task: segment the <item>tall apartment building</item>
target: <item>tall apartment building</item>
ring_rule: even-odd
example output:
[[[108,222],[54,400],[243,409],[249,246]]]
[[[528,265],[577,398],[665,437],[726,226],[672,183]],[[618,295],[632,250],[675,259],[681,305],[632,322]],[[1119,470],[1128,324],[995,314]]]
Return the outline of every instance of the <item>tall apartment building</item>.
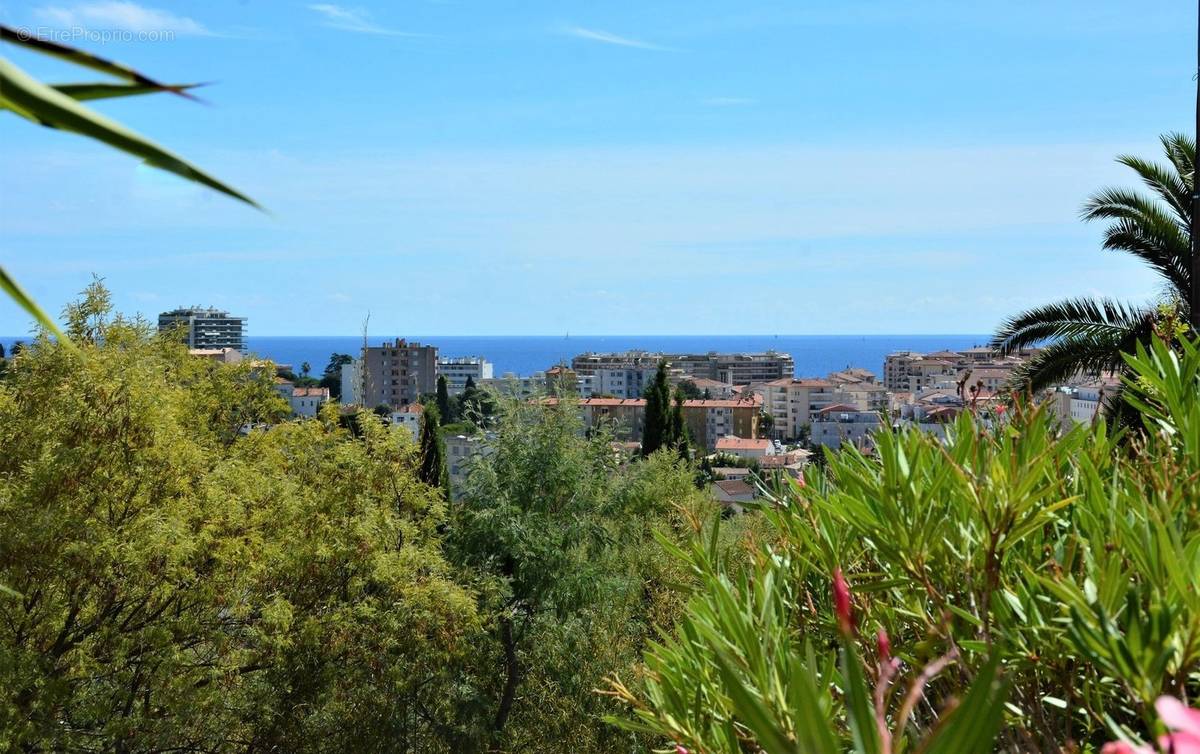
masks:
[[[857,400],[845,392],[837,382],[824,379],[795,379],[790,377],[763,383],[755,388],[755,393],[762,396],[762,411],[773,418],[772,436],[776,439],[792,439],[798,437],[803,426],[811,424],[821,410],[833,405],[848,404],[857,406]]]
[[[183,307],[161,313],[158,318],[158,331],[165,331],[178,328],[189,349],[233,349],[241,353],[246,353],[244,335],[246,318],[232,316],[226,311],[213,308],[189,307]]]
[[[372,409],[380,405],[399,406],[419,401],[421,395],[435,392],[437,375],[437,347],[398,339],[393,342],[385,342],[379,346],[369,346],[363,349],[361,360],[362,406]]]
[[[656,368],[662,360],[681,378],[693,378],[708,379],[727,384],[742,385],[792,377],[794,373],[794,361],[790,354],[771,351],[760,353],[743,353],[671,354],[640,351],[628,351],[615,353],[587,353],[576,356],[572,361],[572,369],[578,374],[587,376],[606,369]]]
[[[439,359],[437,363],[438,374],[446,378],[448,390],[451,395],[461,394],[465,389],[469,377],[475,386],[481,386],[483,380],[493,379],[493,364],[482,357],[448,357]]]

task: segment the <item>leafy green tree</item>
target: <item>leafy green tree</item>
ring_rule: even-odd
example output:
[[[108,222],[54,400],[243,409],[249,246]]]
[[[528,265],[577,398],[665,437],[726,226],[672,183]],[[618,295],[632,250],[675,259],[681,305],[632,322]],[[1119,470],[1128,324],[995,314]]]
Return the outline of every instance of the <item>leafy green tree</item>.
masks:
[[[682,393],[686,399],[698,399],[702,398],[704,394],[700,390],[694,381],[687,379],[680,381],[676,387],[677,392]]]
[[[489,388],[479,388],[469,376],[462,393],[458,399],[458,411],[457,416],[470,421],[483,430],[490,426],[499,409],[498,403],[495,391]]]
[[[448,476],[444,445],[439,428],[439,417],[435,406],[425,406],[422,415],[420,438],[420,464],[417,478],[431,487],[442,489],[448,492]]]
[[[329,389],[331,397],[336,400],[341,400],[341,372],[342,366],[352,363],[354,359],[350,354],[333,353],[326,367],[318,384],[322,387]]]
[[[449,394],[447,381],[444,375],[439,375],[437,379],[436,388],[436,406],[441,417],[447,422],[453,422],[455,418],[452,408],[451,398]]]
[[[1119,156],[1116,161],[1132,169],[1153,194],[1108,187],[1092,196],[1083,208],[1084,220],[1109,220],[1102,247],[1131,254],[1144,262],[1161,277],[1166,292],[1163,306],[1127,304],[1107,299],[1069,299],[1034,308],[1006,320],[993,336],[991,346],[1004,354],[1049,341],[1018,373],[1020,387],[1036,391],[1063,381],[1078,373],[1093,374],[1105,371],[1124,372],[1123,353],[1132,352],[1138,343],[1147,344],[1164,314],[1186,321],[1191,287],[1199,282],[1191,279],[1191,213],[1196,141],[1181,134],[1168,134],[1160,137],[1168,164],[1158,164],[1133,156]]]
[[[650,384],[645,391],[645,413],[642,434],[642,451],[647,457],[662,447],[669,447],[671,438],[671,394],[665,362],[661,362]]]
[[[249,364],[227,365],[190,357],[183,346],[155,333],[148,323],[108,315],[107,295],[97,284],[65,313],[73,348],[41,337],[16,360],[0,391],[0,578],[18,597],[0,596],[0,740],[18,751],[235,751],[428,750],[440,737],[428,721],[453,693],[452,668],[478,629],[473,593],[459,585],[440,548],[445,502],[415,478],[416,449],[368,415],[359,439],[340,428],[331,409],[312,422],[276,424],[285,409],[268,376]]]
[[[764,410],[759,413],[759,426],[760,432],[764,437],[769,437],[773,431],[775,422],[773,416]]]
[[[654,533],[677,540],[716,512],[711,499],[695,488],[690,467],[671,454],[658,454],[638,464],[619,466],[610,444],[612,438],[601,429],[585,437],[576,405],[570,399],[557,403],[506,401],[485,453],[468,475],[462,498],[453,506],[449,542],[452,559],[480,575],[481,612],[490,617],[489,639],[462,678],[472,693],[465,699],[458,725],[474,729],[476,738],[457,742],[460,750],[532,751],[553,748],[584,752],[646,750],[652,741],[626,738],[600,722],[601,715],[618,711],[611,701],[594,693],[608,674],[635,675],[638,653],[653,636],[676,620],[684,605],[680,586],[691,578],[683,565],[664,557]],[[731,551],[740,546],[736,534],[723,541]],[[472,714],[477,724],[465,725]]]

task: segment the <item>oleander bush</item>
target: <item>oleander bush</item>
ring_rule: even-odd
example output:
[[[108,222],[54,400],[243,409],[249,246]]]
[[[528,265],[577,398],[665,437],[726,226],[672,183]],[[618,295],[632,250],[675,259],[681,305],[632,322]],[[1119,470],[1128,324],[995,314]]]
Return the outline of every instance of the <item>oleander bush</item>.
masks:
[[[760,507],[769,529],[750,568],[730,568],[720,553],[700,540],[682,548],[665,543],[701,583],[679,625],[646,652],[643,682],[612,681],[611,693],[630,705],[632,714],[613,721],[692,752],[1039,752],[1098,751],[1109,741],[1151,741],[1166,731],[1155,712],[1155,701],[1165,696],[1193,704],[1200,686],[1200,352],[1192,341],[1172,349],[1158,341],[1129,358],[1128,395],[1145,420],[1142,433],[1113,432],[1104,422],[1064,430],[1046,409],[1018,404],[992,427],[964,413],[943,442],[914,430],[880,435],[872,458],[851,449],[831,454],[826,474],[815,471]]]

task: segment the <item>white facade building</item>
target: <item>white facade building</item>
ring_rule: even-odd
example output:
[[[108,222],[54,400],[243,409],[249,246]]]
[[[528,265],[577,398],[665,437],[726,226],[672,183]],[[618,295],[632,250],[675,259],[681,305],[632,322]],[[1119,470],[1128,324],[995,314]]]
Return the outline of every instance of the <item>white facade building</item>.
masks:
[[[293,387],[289,399],[293,416],[309,418],[315,417],[323,404],[330,400],[330,393],[328,388],[322,387]]]
[[[406,405],[389,413],[389,420],[392,426],[398,426],[406,428],[411,434],[413,440],[418,442],[421,429],[421,424],[423,416],[423,406],[417,403]]]
[[[341,404],[363,405],[363,386],[362,359],[355,359],[348,363],[341,366]]]
[[[460,395],[465,389],[469,377],[475,386],[481,386],[482,380],[489,380],[493,378],[493,364],[482,357],[445,357],[438,360],[437,366],[438,374],[446,378],[448,390],[451,395]]]

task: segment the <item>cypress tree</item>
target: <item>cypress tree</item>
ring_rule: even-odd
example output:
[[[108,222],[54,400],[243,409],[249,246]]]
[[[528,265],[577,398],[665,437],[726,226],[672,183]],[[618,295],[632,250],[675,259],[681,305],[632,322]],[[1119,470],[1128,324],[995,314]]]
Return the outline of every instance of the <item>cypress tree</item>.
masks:
[[[448,422],[453,420],[448,389],[448,385],[444,375],[439,375],[437,380],[436,389],[436,403],[439,414]]]
[[[423,482],[431,487],[446,488],[448,476],[446,466],[444,448],[439,430],[439,419],[437,409],[426,406],[422,413],[422,423],[420,441],[420,466],[418,470],[418,478]]]
[[[660,448],[670,444],[671,418],[670,388],[667,379],[667,372],[665,362],[659,364],[656,374],[646,392],[645,416],[643,429],[642,446],[643,455],[648,456]]]
[[[689,432],[685,421],[683,408],[685,398],[684,393],[676,389],[674,405],[671,412],[670,433],[669,446],[675,448],[681,457],[686,460],[690,458],[690,441]]]

